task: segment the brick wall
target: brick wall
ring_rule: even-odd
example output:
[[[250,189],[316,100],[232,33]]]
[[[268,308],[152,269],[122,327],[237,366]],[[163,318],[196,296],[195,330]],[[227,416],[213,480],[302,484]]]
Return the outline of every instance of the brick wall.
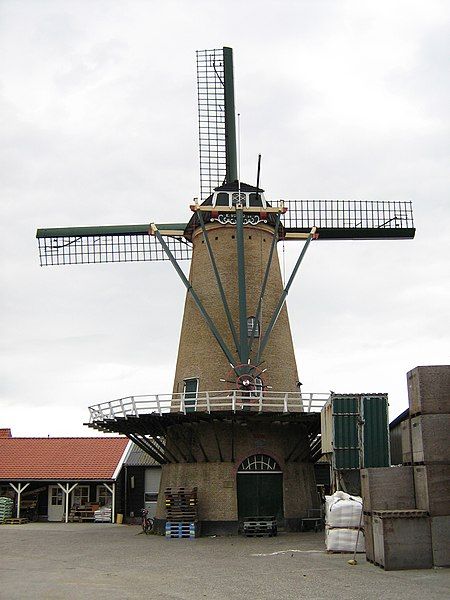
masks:
[[[186,298],[173,391],[182,393],[184,378],[199,378],[199,391],[226,389],[226,384],[220,382],[220,378],[229,379],[230,365],[202,318],[189,293]],[[263,376],[266,384],[272,386],[274,391],[296,391],[298,376],[286,305],[281,312],[263,356],[266,372]],[[194,248],[189,278],[194,288],[230,349],[234,348],[233,342],[202,232],[198,228],[193,239]],[[247,288],[247,316],[255,315],[262,283],[273,237],[273,229],[267,226],[259,225],[245,228],[244,232],[245,246],[245,276]],[[235,227],[209,224],[208,233],[236,330],[239,332],[237,262]],[[263,332],[270,319],[283,290],[278,256],[275,250],[263,304],[262,327]],[[252,346],[257,348],[257,339]]]

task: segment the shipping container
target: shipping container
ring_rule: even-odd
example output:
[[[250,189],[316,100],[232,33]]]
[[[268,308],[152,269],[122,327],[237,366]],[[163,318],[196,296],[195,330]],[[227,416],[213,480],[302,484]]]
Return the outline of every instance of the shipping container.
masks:
[[[334,470],[347,470],[374,467],[384,467],[389,466],[388,403],[387,394],[332,394],[321,413],[322,453],[332,453],[332,465]]]

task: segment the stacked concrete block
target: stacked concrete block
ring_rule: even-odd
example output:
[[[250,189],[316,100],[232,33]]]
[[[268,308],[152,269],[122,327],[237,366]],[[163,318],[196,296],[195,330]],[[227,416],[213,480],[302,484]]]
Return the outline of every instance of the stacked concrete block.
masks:
[[[409,418],[404,422],[402,432],[403,462],[413,466],[416,507],[427,512],[430,517],[433,562],[434,566],[450,566],[450,366],[418,366],[407,374],[409,405]]]
[[[413,473],[413,468],[409,466],[402,466],[398,467],[361,469],[361,487],[363,503],[365,531],[366,537],[366,559],[370,562],[376,562],[374,551],[374,514],[380,511],[389,511],[410,510],[415,508]]]
[[[433,566],[450,566],[450,366],[427,366],[415,368],[407,374],[409,405],[409,416],[401,425],[403,460],[403,467],[365,469],[361,471],[361,480],[366,536],[366,559],[388,570],[416,568],[429,568]]]

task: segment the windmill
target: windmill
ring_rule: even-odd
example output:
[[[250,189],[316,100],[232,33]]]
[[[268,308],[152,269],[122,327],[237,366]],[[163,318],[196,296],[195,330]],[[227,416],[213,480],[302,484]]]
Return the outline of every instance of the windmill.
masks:
[[[254,515],[269,510],[288,521],[314,504],[312,464],[320,453],[318,408],[326,398],[302,396],[285,300],[311,241],[354,239],[407,239],[415,236],[411,202],[332,200],[311,200],[267,201],[259,183],[259,163],[256,186],[245,183],[238,178],[232,49],[197,51],[197,77],[200,166],[200,198],[190,203],[190,219],[176,223],[42,229],[37,230],[41,265],[142,261],[169,261],[185,287],[186,297],[172,393],[150,397],[132,396],[90,407],[92,428],[124,433],[163,465],[163,485],[198,485],[211,500],[203,522],[233,522],[250,511],[253,496],[261,499]],[[277,253],[278,241],[303,242],[291,274],[284,285]],[[258,493],[242,476],[257,465],[262,469]],[[217,482],[227,482],[227,501],[217,502]],[[282,483],[268,485],[263,474],[282,475]],[[294,509],[291,496],[301,488],[306,490]],[[189,278],[185,275],[179,261],[191,260]],[[274,505],[263,505],[268,488]]]

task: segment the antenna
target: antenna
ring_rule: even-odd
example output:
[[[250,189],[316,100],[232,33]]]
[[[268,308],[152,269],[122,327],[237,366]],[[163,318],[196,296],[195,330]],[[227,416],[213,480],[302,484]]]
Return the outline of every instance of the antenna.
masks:
[[[237,147],[238,151],[238,171],[237,175],[238,183],[238,193],[239,203],[241,202],[240,198],[241,198],[240,194],[241,188],[241,121],[240,117],[241,117],[240,113],[238,113],[238,143]]]
[[[261,158],[261,154],[258,154],[257,170],[256,193],[256,198],[258,204],[259,196],[259,190],[260,176]]]

